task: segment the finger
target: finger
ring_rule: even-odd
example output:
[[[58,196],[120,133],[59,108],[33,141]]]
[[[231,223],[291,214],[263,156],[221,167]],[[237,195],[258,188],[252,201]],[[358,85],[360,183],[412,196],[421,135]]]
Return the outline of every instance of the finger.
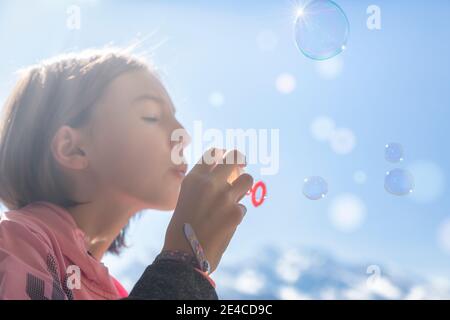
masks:
[[[238,204],[238,206],[241,210],[242,212],[242,216],[241,223],[242,221],[242,220],[245,216],[247,212],[247,208],[246,206],[242,204]]]
[[[223,232],[228,232],[232,229],[237,227],[242,221],[247,211],[247,209],[244,205],[235,203],[235,204],[227,206],[227,208],[219,213],[215,216],[212,224],[218,229],[215,230],[220,230]]]
[[[244,196],[245,198],[246,193],[252,188],[254,180],[252,176],[246,173],[241,175],[234,181],[230,190],[233,199],[236,199],[236,202],[239,202]]]
[[[225,149],[215,148],[210,148],[204,153],[202,157],[193,168],[190,172],[203,173],[207,173],[211,171],[216,165],[219,160],[223,158],[225,151]]]
[[[232,150],[225,153],[225,154],[220,162],[213,168],[212,172],[212,176],[213,180],[220,182],[226,182],[229,176],[232,175],[233,171],[246,166],[246,162],[245,157],[242,153],[237,150]]]

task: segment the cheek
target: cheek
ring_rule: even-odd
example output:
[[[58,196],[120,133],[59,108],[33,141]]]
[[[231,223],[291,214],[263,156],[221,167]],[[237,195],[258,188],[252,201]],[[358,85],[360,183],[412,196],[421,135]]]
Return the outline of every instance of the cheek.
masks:
[[[106,134],[101,135],[98,144],[96,152],[98,156],[97,167],[107,183],[111,183],[118,184],[130,191],[145,188],[147,189],[153,185],[159,185],[170,165],[170,148],[165,135],[161,130],[152,130],[135,125],[121,130],[111,130]]]
[[[137,139],[129,143],[125,149],[129,152],[124,158],[123,165],[115,170],[120,173],[117,183],[123,191],[136,197],[155,209],[160,209],[171,210],[176,204],[179,192],[180,183],[171,172],[170,152],[169,145],[162,143],[166,137],[156,135],[156,137],[141,139]]]
[[[125,166],[122,171],[128,173],[136,179],[138,180],[143,179],[149,181],[157,181],[168,168],[168,163],[167,158],[168,148],[161,143],[163,141],[156,141],[152,138],[143,138],[141,137],[127,143],[123,150],[125,152],[122,156],[122,164]]]

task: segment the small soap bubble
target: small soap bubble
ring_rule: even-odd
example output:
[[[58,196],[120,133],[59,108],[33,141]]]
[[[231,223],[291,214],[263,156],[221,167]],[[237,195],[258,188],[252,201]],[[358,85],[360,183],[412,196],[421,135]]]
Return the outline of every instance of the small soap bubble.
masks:
[[[318,200],[324,198],[325,196],[328,192],[328,185],[326,181],[321,177],[317,176],[313,176],[304,179],[303,192],[303,193],[308,199],[313,200]]]
[[[356,139],[355,135],[351,129],[345,128],[339,128],[334,130],[330,138],[330,145],[335,153],[343,155],[348,154],[353,151],[356,145]]]
[[[349,22],[344,12],[335,2],[328,0],[312,0],[297,11],[295,25],[295,40],[298,47],[303,54],[308,57],[315,60],[325,60],[333,57],[345,50],[349,34]]]
[[[366,218],[367,210],[366,206],[363,200],[357,196],[353,194],[349,193],[343,193],[333,198],[330,205],[329,210],[329,215],[332,223],[334,227],[338,230],[342,232],[351,232],[355,231],[360,228]]]
[[[404,160],[404,155],[403,146],[399,143],[390,143],[385,145],[385,159],[389,162],[393,163],[397,163]]]
[[[310,128],[311,134],[312,132],[313,137],[319,141],[325,141],[329,140],[333,133],[335,129],[335,122],[331,118],[323,116],[316,118],[312,123]]]
[[[386,173],[384,185],[386,191],[394,195],[402,196],[407,195],[413,192],[414,186],[414,179],[412,175],[409,171],[402,169],[396,168]]]
[[[276,87],[278,91],[282,94],[289,94],[293,92],[295,90],[296,86],[296,81],[295,77],[291,74],[287,73],[283,73],[278,76],[276,80]]]

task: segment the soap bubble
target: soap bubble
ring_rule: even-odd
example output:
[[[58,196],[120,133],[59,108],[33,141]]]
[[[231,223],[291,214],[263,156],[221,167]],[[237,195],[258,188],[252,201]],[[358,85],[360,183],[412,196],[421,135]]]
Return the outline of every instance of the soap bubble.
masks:
[[[339,128],[335,130],[331,136],[330,141],[330,145],[332,149],[335,153],[343,155],[352,152],[356,144],[356,138],[352,130],[345,128]]]
[[[414,179],[411,173],[407,170],[401,169],[396,168],[386,173],[384,186],[385,186],[386,191],[394,195],[403,196],[401,195],[406,195],[412,192],[414,188]]]
[[[292,93],[295,89],[296,85],[296,80],[294,76],[288,73],[283,73],[278,76],[276,80],[276,87],[278,91],[282,94],[288,94]]]
[[[313,200],[318,200],[324,198],[325,196],[328,192],[328,185],[326,181],[321,177],[317,176],[313,176],[304,179],[303,192],[303,193],[308,199]]]
[[[397,163],[403,160],[403,148],[401,144],[397,143],[390,143],[385,145],[385,159],[390,162],[395,163]]]
[[[298,10],[295,25],[295,40],[298,47],[303,54],[308,57],[315,60],[325,60],[333,57],[345,50],[349,34],[349,22],[343,10],[335,3],[329,0],[312,0],[303,7]]]
[[[349,193],[345,193],[339,195],[332,200],[329,210],[330,219],[334,227],[338,230],[344,232],[352,232],[357,230],[361,226],[365,219],[367,210],[365,204],[360,198],[353,194]]]
[[[326,80],[333,80],[335,79],[343,72],[344,68],[344,60],[341,56],[337,56],[327,60],[317,61],[315,64],[316,71],[317,71],[320,77]]]
[[[314,138],[318,140],[319,141],[325,141],[329,140],[333,133],[335,129],[335,124],[332,118],[322,116],[317,118],[313,121],[311,125],[310,130]]]

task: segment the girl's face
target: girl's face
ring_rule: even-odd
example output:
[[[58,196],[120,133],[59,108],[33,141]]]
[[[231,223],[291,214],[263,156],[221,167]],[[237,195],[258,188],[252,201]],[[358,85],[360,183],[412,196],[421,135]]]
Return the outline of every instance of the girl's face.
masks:
[[[89,143],[86,147],[89,161],[90,173],[95,178],[99,188],[105,188],[134,201],[133,205],[162,210],[174,210],[177,201],[182,180],[186,171],[186,165],[175,164],[171,158],[172,151],[174,147],[178,149],[177,155],[182,155],[182,149],[189,143],[187,134],[182,146],[180,142],[170,141],[173,130],[185,130],[175,117],[175,110],[169,95],[158,79],[149,72],[142,70],[124,74],[115,79],[109,86],[94,111],[90,123]]]

